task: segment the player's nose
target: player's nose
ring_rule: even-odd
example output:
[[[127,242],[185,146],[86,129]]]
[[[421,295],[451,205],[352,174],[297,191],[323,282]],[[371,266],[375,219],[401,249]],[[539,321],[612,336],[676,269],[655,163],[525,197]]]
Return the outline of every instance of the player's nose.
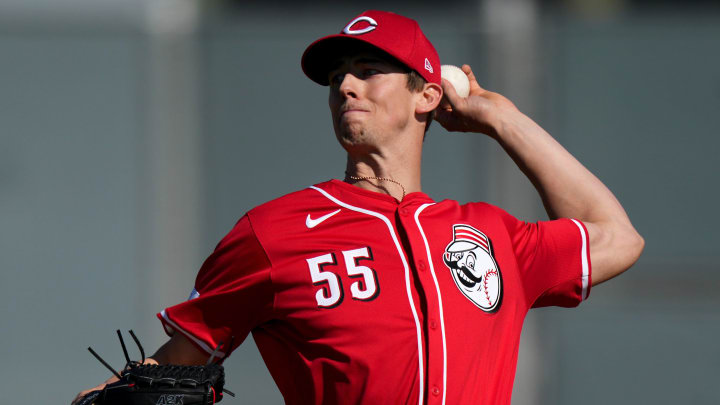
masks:
[[[359,88],[361,80],[355,76],[351,73],[346,73],[343,78],[338,88],[339,92],[345,98],[357,98],[359,93]]]

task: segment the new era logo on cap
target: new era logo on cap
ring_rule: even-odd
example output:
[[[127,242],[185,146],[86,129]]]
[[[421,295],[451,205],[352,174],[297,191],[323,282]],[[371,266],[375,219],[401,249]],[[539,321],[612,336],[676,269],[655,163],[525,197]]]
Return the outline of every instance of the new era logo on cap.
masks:
[[[426,57],[425,59],[425,69],[429,71],[430,73],[434,73],[432,66],[430,62]]]

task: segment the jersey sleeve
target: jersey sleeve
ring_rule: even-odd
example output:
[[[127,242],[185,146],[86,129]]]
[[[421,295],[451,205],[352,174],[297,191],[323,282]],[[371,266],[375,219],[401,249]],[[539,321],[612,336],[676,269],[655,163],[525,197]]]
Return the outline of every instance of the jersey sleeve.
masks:
[[[255,236],[249,219],[246,214],[221,241],[199,270],[190,298],[184,302],[161,311],[158,315],[168,335],[180,332],[198,347],[210,354],[222,342],[225,347],[232,337],[233,348],[222,347],[217,354],[220,358],[224,358],[247,337],[249,331],[271,318],[274,298],[270,274],[271,265],[265,252]]]
[[[587,298],[590,290],[591,270],[588,234],[584,224],[579,220],[563,218],[556,220],[531,223],[521,221],[498,208],[510,236],[520,273],[527,301],[533,307],[555,306],[574,307]]]

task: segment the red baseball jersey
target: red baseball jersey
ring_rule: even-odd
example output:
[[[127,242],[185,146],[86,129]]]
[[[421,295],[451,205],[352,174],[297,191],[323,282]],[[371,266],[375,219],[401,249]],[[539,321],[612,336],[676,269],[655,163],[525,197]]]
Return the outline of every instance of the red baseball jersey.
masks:
[[[521,222],[499,208],[485,203],[460,204],[451,200],[435,202],[423,193],[410,193],[399,203],[392,197],[333,180],[277,199],[250,210],[220,243],[199,271],[191,299],[158,313],[168,333],[181,332],[207,353],[232,336],[237,346],[252,332],[258,347],[287,404],[510,404],[523,318],[532,306],[575,306],[587,297],[591,283],[587,231],[580,221],[565,219],[535,223]]]

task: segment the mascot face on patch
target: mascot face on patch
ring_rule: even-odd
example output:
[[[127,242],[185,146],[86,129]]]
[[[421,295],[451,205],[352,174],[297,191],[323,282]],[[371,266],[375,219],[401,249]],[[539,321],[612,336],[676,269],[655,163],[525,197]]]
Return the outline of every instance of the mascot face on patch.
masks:
[[[482,310],[488,312],[494,312],[499,308],[502,295],[502,280],[500,270],[492,254],[491,244],[488,238],[480,231],[468,225],[461,224],[453,226],[453,241],[447,246],[443,259],[450,270],[454,281],[461,292],[472,302]]]

